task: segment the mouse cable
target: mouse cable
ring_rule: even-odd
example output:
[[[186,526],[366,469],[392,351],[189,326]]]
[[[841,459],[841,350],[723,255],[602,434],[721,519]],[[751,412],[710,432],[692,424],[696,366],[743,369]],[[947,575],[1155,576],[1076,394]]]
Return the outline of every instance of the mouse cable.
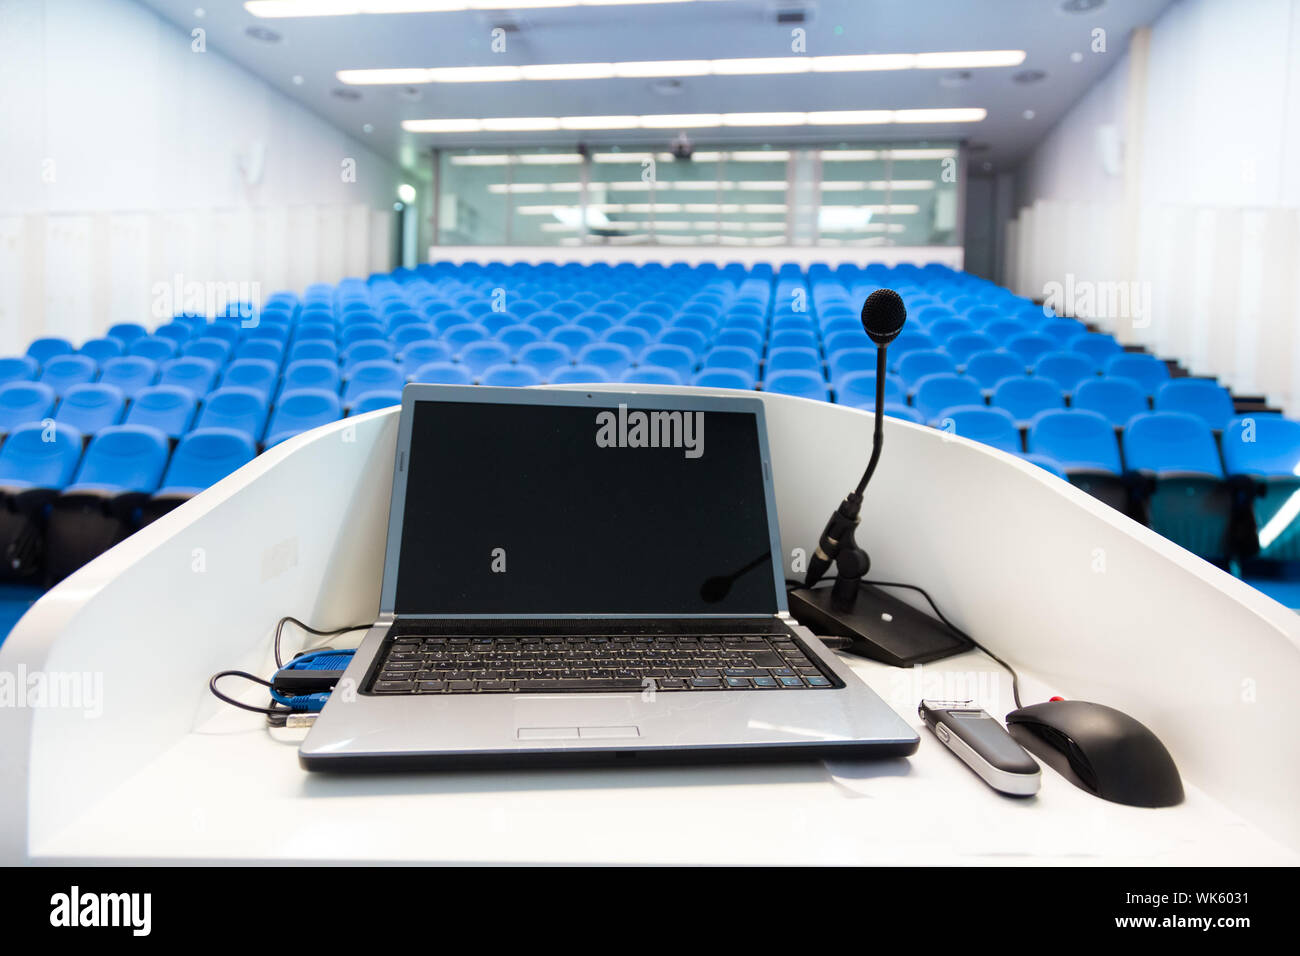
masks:
[[[303,630],[314,635],[324,637],[330,637],[359,630],[366,630],[373,626],[373,622],[334,629],[316,629],[291,616],[285,616],[278,621],[275,632],[274,649],[274,655],[277,669],[283,668],[284,664],[281,657],[281,638],[286,623],[291,623]]]
[[[871,586],[901,588],[912,590],[923,596],[941,622],[959,637],[967,641],[1006,670],[1011,677],[1013,698],[1017,709],[1022,707],[1019,691],[1017,672],[1011,665],[955,625],[944,615],[928,592],[923,588],[917,585],[899,582],[874,581],[863,578],[861,583]],[[786,578],[787,587],[803,588],[804,584]]]
[[[218,680],[227,677],[239,677],[263,685],[269,689],[272,687],[271,682],[244,671],[236,670],[226,670],[213,675],[209,682],[209,688],[213,695],[223,702],[244,710],[266,715],[271,718],[289,714],[292,708],[286,706],[281,708],[269,707],[261,707],[244,703],[230,697],[218,690],[217,685]]]

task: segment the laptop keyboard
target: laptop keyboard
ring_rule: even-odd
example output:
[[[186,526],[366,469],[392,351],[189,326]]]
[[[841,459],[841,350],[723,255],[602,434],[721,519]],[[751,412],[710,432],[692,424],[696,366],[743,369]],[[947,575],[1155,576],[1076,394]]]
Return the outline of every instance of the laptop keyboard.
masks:
[[[838,686],[789,633],[761,634],[714,634],[535,636],[424,636],[405,633],[386,644],[369,689],[373,695],[568,692],[811,690]]]

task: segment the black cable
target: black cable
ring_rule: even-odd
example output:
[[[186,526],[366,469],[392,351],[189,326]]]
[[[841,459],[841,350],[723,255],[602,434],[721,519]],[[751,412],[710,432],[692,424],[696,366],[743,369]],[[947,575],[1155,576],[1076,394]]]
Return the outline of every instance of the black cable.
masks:
[[[272,686],[270,682],[244,671],[234,670],[228,670],[217,673],[210,679],[209,688],[216,697],[226,703],[241,709],[273,717],[278,715],[290,713],[290,708],[260,707],[243,703],[228,696],[219,691],[216,686],[218,680],[224,677],[235,676],[260,684],[268,688]]]
[[[291,622],[301,629],[317,636],[330,637],[353,631],[369,629],[374,623],[369,623],[324,630],[314,628],[291,616],[285,616],[279,620],[276,627],[274,645],[274,653],[277,669],[283,668],[284,664],[282,660],[280,651],[282,634],[285,624]]]
[[[1012,666],[955,625],[944,615],[928,592],[921,586],[899,582],[874,581],[862,579],[861,583],[877,587],[891,587],[909,589],[917,592],[924,597],[940,621],[959,637],[967,641],[1006,670],[1011,677],[1013,698],[1017,708],[1022,708],[1019,692],[1017,672]],[[786,578],[786,587],[803,588],[802,583]]]

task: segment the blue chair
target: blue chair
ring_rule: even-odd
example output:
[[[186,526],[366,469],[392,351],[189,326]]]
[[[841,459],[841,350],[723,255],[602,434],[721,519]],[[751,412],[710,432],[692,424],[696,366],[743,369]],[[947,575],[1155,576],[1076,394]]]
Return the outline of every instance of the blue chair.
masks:
[[[912,407],[901,403],[887,401],[884,406],[884,416],[908,421],[920,425],[926,424],[924,418],[919,411]]]
[[[158,385],[172,385],[188,389],[196,399],[202,399],[214,386],[217,374],[216,364],[204,359],[185,357],[164,362],[160,367]]]
[[[340,389],[341,379],[340,370],[335,363],[325,360],[302,360],[291,362],[285,370],[281,392],[305,389],[323,389],[336,392]]]
[[[1079,386],[1072,398],[1071,407],[1096,412],[1104,416],[1117,428],[1123,428],[1133,416],[1148,412],[1147,398],[1133,382],[1120,378],[1095,378]]]
[[[67,354],[53,357],[46,362],[38,381],[49,386],[56,394],[61,396],[69,388],[73,386],[93,382],[98,375],[98,367],[94,360],[85,355]]]
[[[269,399],[274,394],[279,378],[278,364],[268,360],[247,358],[236,360],[226,367],[220,382],[221,387],[238,387],[256,390]]]
[[[0,500],[13,499],[21,494],[37,490],[56,491],[65,487],[71,479],[82,455],[83,436],[75,427],[65,424],[53,429],[39,422],[32,422],[13,429],[0,447]]]
[[[490,338],[490,334],[484,325],[469,323],[471,324],[460,324],[453,326],[442,333],[441,338],[453,352],[457,352],[472,342]]]
[[[1005,344],[1005,349],[1021,358],[1026,366],[1032,366],[1042,356],[1050,352],[1059,351],[1059,343],[1056,339],[1038,332],[1025,332],[1010,338]]]
[[[1043,322],[1036,330],[1054,338],[1060,343],[1060,348],[1065,348],[1068,343],[1076,337],[1087,332],[1086,326],[1081,322],[1072,319],[1054,318]]]
[[[336,392],[322,389],[299,389],[281,393],[266,430],[265,448],[269,448],[287,439],[317,427],[337,421],[342,417],[342,407]]]
[[[698,330],[682,327],[670,327],[661,332],[657,340],[657,344],[680,346],[689,350],[693,356],[697,357],[703,354],[708,346],[708,341],[705,335]]]
[[[747,348],[757,355],[761,355],[764,347],[764,338],[762,334],[744,326],[734,328],[724,328],[718,332],[713,341],[713,346],[731,346]]]
[[[1010,413],[1002,409],[989,407],[981,404],[951,406],[944,410],[938,421],[938,427],[945,431],[1018,455],[1024,452],[1020,432],[1015,419]]]
[[[232,386],[219,388],[208,395],[203,403],[194,429],[217,428],[233,430],[246,434],[255,443],[260,440],[265,430],[269,409],[267,395],[259,390]]]
[[[952,373],[937,373],[925,377],[916,383],[912,404],[928,422],[936,421],[946,409],[956,406],[983,405],[983,396],[977,384],[971,379]]]
[[[596,340],[596,334],[591,330],[580,325],[566,324],[552,329],[547,335],[547,341],[555,342],[567,348],[571,353],[575,353]]]
[[[702,368],[735,368],[757,375],[759,362],[756,354],[748,348],[732,346],[719,346],[711,349],[705,356],[702,364]]]
[[[667,344],[647,345],[638,358],[638,365],[655,366],[672,369],[682,382],[689,380],[697,364],[696,354],[684,346]]]
[[[540,375],[533,369],[526,366],[506,364],[498,364],[487,369],[481,378],[481,384],[488,386],[525,387],[541,384],[542,380]]]
[[[763,391],[794,396],[828,402],[830,396],[828,384],[819,371],[812,371],[797,369],[792,369],[768,374],[763,383]]]
[[[157,365],[151,360],[137,356],[127,356],[107,360],[102,367],[98,383],[112,385],[120,390],[128,400],[132,400],[139,391],[154,384],[158,375]]]
[[[782,347],[775,348],[769,353],[765,366],[765,371],[768,376],[775,372],[793,370],[814,372],[820,376],[822,366],[820,354],[815,348],[801,347]]]
[[[858,408],[875,409],[877,377],[875,372],[853,372],[834,383],[834,401],[839,404],[851,405]],[[884,387],[885,391],[884,396],[886,404],[892,403],[906,405],[906,393],[903,385],[897,377],[887,374]]]
[[[1097,378],[1095,363],[1089,356],[1071,351],[1053,351],[1040,356],[1032,365],[1032,376],[1054,382],[1064,392],[1069,394],[1082,385]]]
[[[122,341],[111,337],[104,337],[88,340],[82,344],[78,354],[87,356],[96,362],[97,366],[109,359],[124,356],[126,347]]]
[[[219,427],[197,429],[183,437],[177,445],[150,508],[151,516],[155,517],[170,510],[217,483],[251,461],[256,455],[256,448],[253,440],[242,430]]]
[[[673,369],[650,365],[643,365],[625,370],[619,381],[626,383],[679,385],[683,383],[680,374]]]
[[[389,342],[380,340],[362,340],[353,343],[345,348],[340,357],[344,376],[348,376],[353,368],[362,363],[377,361],[394,361],[395,351],[393,347]]]
[[[741,369],[721,368],[712,368],[696,372],[690,384],[703,387],[745,389],[750,391],[756,387],[756,380],[754,374]]]
[[[598,366],[589,364],[578,364],[559,369],[550,376],[549,380],[550,384],[571,384],[604,383],[612,380],[606,370]]]
[[[57,397],[52,388],[42,383],[18,381],[0,386],[0,435],[7,433],[24,424],[43,421],[51,417]]]
[[[354,344],[367,341],[387,341],[387,331],[381,324],[373,322],[359,322],[344,326],[339,336],[339,343],[344,353]]]
[[[1024,460],[1036,465],[1063,480],[1069,480],[1064,470],[1061,465],[1049,456],[1042,454],[1026,454],[1020,455]]]
[[[533,368],[544,381],[549,381],[553,373],[571,365],[572,358],[568,349],[559,343],[547,341],[528,343],[517,352],[516,361],[520,364]]]
[[[624,346],[635,354],[643,350],[651,342],[651,336],[643,330],[625,326],[616,326],[603,333],[602,341]]]
[[[435,335],[431,327],[423,324],[413,324],[403,326],[393,331],[390,338],[395,350],[399,352],[411,344],[422,341],[432,341],[436,339]]]
[[[990,391],[1004,378],[1024,376],[1025,371],[1024,363],[1019,357],[1007,352],[998,350],[986,350],[972,354],[965,363],[964,374],[973,379],[983,390]]]
[[[1123,354],[1123,347],[1112,337],[1104,333],[1085,332],[1070,339],[1066,346],[1069,350],[1082,353],[1088,356],[1093,360],[1096,371],[1100,372],[1112,357]]]
[[[361,394],[351,406],[348,415],[355,416],[401,404],[402,396],[400,391],[386,390],[373,390]]]
[[[877,350],[873,347],[866,348],[843,350],[829,358],[828,365],[831,379],[833,383],[850,374],[861,372],[870,372],[874,373],[877,367]]]
[[[1124,353],[1110,357],[1105,364],[1105,373],[1107,377],[1128,379],[1136,383],[1144,395],[1154,395],[1164,383],[1170,380],[1170,373],[1167,364],[1154,356],[1144,353]]]
[[[207,336],[185,342],[180,349],[182,355],[207,359],[219,368],[225,365],[229,359],[233,350],[230,343],[220,338]]]
[[[111,385],[99,383],[87,383],[70,387],[64,394],[54,417],[56,424],[73,426],[84,435],[93,435],[104,427],[117,424],[121,421],[125,406],[125,399],[120,390]]]
[[[935,351],[938,345],[930,336],[923,332],[912,329],[904,329],[889,347],[888,356],[892,368],[896,371],[898,363],[910,353],[920,351]]]
[[[136,394],[129,407],[123,423],[154,428],[174,439],[189,431],[197,408],[197,401],[190,390],[174,386],[161,385],[146,387]]]
[[[496,336],[496,340],[506,345],[512,353],[520,349],[525,345],[543,340],[544,336],[543,332],[530,325],[518,324],[503,328]]]
[[[345,376],[342,399],[344,407],[350,407],[353,402],[366,392],[375,391],[401,391],[405,382],[405,377],[401,369],[394,361],[376,360],[358,363]]]
[[[1119,446],[1113,426],[1100,414],[1082,410],[1051,410],[1041,412],[1031,420],[1025,449],[1031,454],[1045,454],[1060,464],[1071,482],[1122,510],[1127,510],[1127,490],[1119,480],[1122,469]]]
[[[772,350],[789,347],[800,348],[809,348],[815,351],[819,348],[815,332],[792,329],[781,329],[773,332],[769,344]]]
[[[922,378],[930,375],[944,373],[955,374],[957,370],[956,365],[949,353],[936,349],[911,351],[898,362],[897,373],[909,390],[913,390]]]
[[[0,385],[18,381],[34,381],[39,373],[39,366],[35,359],[25,356],[0,358]]]
[[[305,360],[324,360],[337,364],[339,359],[337,347],[332,341],[317,340],[299,341],[291,346],[287,358],[288,363]]]
[[[944,342],[942,349],[949,354],[957,365],[961,366],[965,364],[971,356],[977,353],[996,349],[997,345],[992,338],[980,332],[960,332],[948,337]]]
[[[1155,392],[1154,405],[1156,411],[1185,412],[1197,415],[1216,431],[1222,431],[1236,414],[1231,393],[1216,382],[1209,379],[1177,378],[1160,385]]]
[[[128,347],[128,355],[148,359],[155,363],[161,363],[174,357],[178,351],[177,343],[172,340],[158,336],[144,336],[133,341]]]
[[[135,323],[118,323],[111,326],[108,330],[107,335],[122,342],[128,346],[137,339],[147,336],[147,329],[142,325]]]
[[[940,319],[930,324],[927,328],[927,332],[933,341],[941,343],[941,347],[946,344],[948,340],[957,335],[963,334],[982,333],[968,322],[960,318],[955,317]],[[988,349],[997,347],[995,345],[983,346]]]
[[[474,378],[470,370],[464,365],[447,361],[434,361],[424,365],[408,376],[408,381],[417,383],[466,385],[473,384]]]
[[[600,311],[590,311],[574,318],[573,324],[587,329],[598,336],[614,326],[616,321],[608,315]],[[611,305],[618,305],[615,303],[607,303]]]
[[[1227,474],[1239,482],[1249,483],[1255,496],[1254,510],[1261,560],[1300,561],[1300,521],[1296,521],[1295,502],[1300,492],[1300,423],[1272,415],[1245,415],[1231,419],[1223,430],[1222,448]]]
[[[233,361],[250,360],[256,360],[270,363],[278,371],[283,362],[285,349],[284,344],[268,339],[251,339],[238,345],[232,354]]]
[[[1064,409],[1064,395],[1056,384],[1045,379],[1022,376],[1003,379],[993,389],[990,400],[991,405],[1008,411],[1024,427],[1041,411]]]
[[[64,489],[64,497],[81,496],[108,498],[131,494],[148,494],[156,490],[168,460],[170,448],[167,436],[155,428],[129,424],[105,427],[90,442],[72,483]]]
[[[510,347],[502,341],[484,340],[471,343],[463,348],[458,355],[458,361],[466,367],[475,379],[479,378],[490,366],[509,363],[512,351]]]
[[[1147,493],[1147,521],[1154,530],[1190,551],[1211,560],[1227,560],[1231,551],[1228,534],[1232,513],[1232,497],[1226,485],[1217,447],[1210,427],[1197,416],[1180,412],[1144,412],[1132,418],[1126,426],[1123,441],[1125,458],[1129,469],[1145,474],[1154,487]]]
[[[292,343],[296,345],[307,342],[324,342],[333,345],[337,348],[338,333],[336,327],[330,322],[304,322],[298,326]]]
[[[406,345],[398,356],[398,360],[404,371],[408,376],[424,365],[433,362],[452,362],[453,356],[446,344],[440,341],[422,340]]]
[[[25,353],[43,367],[51,360],[59,356],[71,355],[76,351],[71,343],[63,338],[55,337],[47,337],[34,340]]]

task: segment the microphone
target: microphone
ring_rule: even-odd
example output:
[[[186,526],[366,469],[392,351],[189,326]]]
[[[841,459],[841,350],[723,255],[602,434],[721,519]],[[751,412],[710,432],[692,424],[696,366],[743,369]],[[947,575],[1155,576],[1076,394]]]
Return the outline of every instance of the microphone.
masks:
[[[870,293],[860,311],[864,330],[877,348],[876,393],[872,452],[866,469],[855,490],[845,498],[829,520],[809,561],[804,586],[811,589],[826,573],[833,562],[837,565],[837,580],[832,598],[842,610],[852,610],[858,591],[858,580],[869,571],[870,559],[854,542],[853,533],[858,523],[863,494],[876,468],[883,445],[883,410],[887,369],[887,347],[902,332],[906,319],[906,307],[901,297],[894,290],[882,288]]]

